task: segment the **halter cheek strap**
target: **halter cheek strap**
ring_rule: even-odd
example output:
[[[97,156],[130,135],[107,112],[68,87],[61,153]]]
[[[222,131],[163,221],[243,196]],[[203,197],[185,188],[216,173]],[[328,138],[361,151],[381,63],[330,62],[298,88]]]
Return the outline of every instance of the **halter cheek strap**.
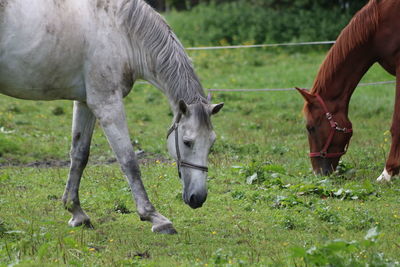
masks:
[[[181,120],[182,115],[183,114],[179,113],[174,123],[167,133],[167,139],[173,133],[171,132],[175,132],[175,145],[177,160],[177,166],[180,179],[181,177],[181,173],[180,169],[181,167],[185,167],[195,169],[206,172],[208,172],[208,168],[207,166],[203,166],[192,163],[186,161],[181,159],[181,155],[180,153],[178,133],[180,118]]]
[[[333,115],[329,112],[325,103],[318,93],[315,95],[317,99],[321,105],[325,113],[326,117],[330,124],[331,128],[328,138],[324,146],[320,152],[312,152],[308,154],[312,158],[316,157],[327,158],[335,158],[339,157],[343,155],[347,152],[347,150],[349,143],[347,143],[345,147],[343,152],[328,153],[328,150],[330,146],[334,136],[336,132],[343,133],[353,133],[352,128],[341,128],[336,121],[333,120]]]

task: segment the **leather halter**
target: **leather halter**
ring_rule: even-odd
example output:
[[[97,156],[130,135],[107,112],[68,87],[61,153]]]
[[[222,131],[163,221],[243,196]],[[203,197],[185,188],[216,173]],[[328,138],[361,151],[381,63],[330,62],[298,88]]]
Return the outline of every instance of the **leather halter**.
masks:
[[[330,124],[331,128],[331,130],[327,140],[324,146],[320,152],[312,152],[308,154],[311,158],[315,157],[328,158],[335,158],[339,157],[343,155],[347,152],[347,148],[349,144],[350,143],[347,143],[343,152],[328,153],[328,150],[330,146],[334,136],[335,132],[344,133],[353,133],[352,128],[341,128],[336,121],[333,120],[333,115],[329,112],[325,103],[319,94],[315,94],[323,109],[326,117]]]
[[[175,144],[177,160],[177,166],[180,179],[181,177],[181,173],[180,169],[181,167],[185,167],[195,169],[206,172],[208,172],[208,167],[195,164],[186,161],[181,159],[180,151],[179,146],[179,140],[178,135],[179,123],[182,116],[182,113],[178,113],[177,117],[174,123],[168,131],[167,134],[167,139],[173,133],[171,132],[175,132]]]

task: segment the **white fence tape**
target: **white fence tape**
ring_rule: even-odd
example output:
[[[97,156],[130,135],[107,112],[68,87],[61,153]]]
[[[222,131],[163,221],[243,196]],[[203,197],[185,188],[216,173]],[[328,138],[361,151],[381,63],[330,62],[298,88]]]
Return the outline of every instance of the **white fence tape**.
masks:
[[[334,41],[316,41],[314,42],[307,42],[287,43],[266,44],[250,45],[241,45],[223,46],[219,46],[199,47],[191,47],[185,49],[187,50],[212,50],[229,49],[250,48],[274,47],[287,46],[295,46],[316,45],[322,45],[333,44],[336,42]]]
[[[294,88],[270,88],[266,89],[208,89],[209,92],[264,92],[283,91],[291,91],[296,89]],[[384,81],[380,82],[362,83],[358,84],[358,86],[365,86],[380,85],[393,84],[397,82],[395,81]]]
[[[254,89],[246,89],[242,88],[244,89],[208,89],[208,92],[264,92],[283,91],[291,91],[296,89],[294,88],[274,88]],[[380,81],[382,82],[378,82],[362,83],[358,84],[358,87],[364,86],[383,85],[390,84],[394,84],[397,82],[395,81]],[[136,84],[149,84],[148,82],[144,81],[140,81],[135,83]]]
[[[187,50],[212,50],[229,49],[252,48],[272,47],[287,46],[294,46],[317,45],[323,45],[334,44],[336,41],[316,41],[314,42],[308,42],[286,43],[265,44],[251,45],[243,45],[221,46],[199,47],[191,47],[185,49]],[[209,92],[263,92],[284,91],[288,91],[295,90],[295,88],[267,88],[263,89],[208,89]],[[357,86],[366,86],[379,85],[392,84],[396,81],[383,81],[381,82],[361,83]],[[135,84],[149,84],[148,82],[144,81],[140,81]]]

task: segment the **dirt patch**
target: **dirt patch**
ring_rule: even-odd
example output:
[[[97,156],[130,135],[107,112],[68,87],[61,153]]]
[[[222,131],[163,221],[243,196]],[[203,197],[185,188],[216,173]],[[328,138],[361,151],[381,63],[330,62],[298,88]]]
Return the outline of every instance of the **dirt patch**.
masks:
[[[0,167],[24,167],[47,168],[64,168],[70,166],[70,160],[61,160],[52,159],[48,160],[40,160],[32,162],[26,163],[22,163],[10,162],[0,163]],[[159,162],[166,163],[171,163],[174,161],[167,158],[160,154],[152,153],[141,151],[137,151],[136,154],[138,158],[140,165],[147,165],[154,164]],[[89,159],[88,165],[106,165],[118,163],[117,162],[116,158],[110,158],[106,160]]]

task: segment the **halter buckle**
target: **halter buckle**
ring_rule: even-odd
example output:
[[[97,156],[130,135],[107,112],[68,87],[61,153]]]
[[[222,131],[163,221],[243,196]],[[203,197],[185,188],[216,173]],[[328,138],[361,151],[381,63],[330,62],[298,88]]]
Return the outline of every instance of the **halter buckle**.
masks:
[[[337,125],[335,129],[340,132],[347,132],[347,128],[343,127],[345,128],[341,128],[339,127]]]
[[[327,154],[327,152],[325,151],[320,151],[320,157],[322,158],[326,158]]]
[[[332,114],[329,112],[328,112],[325,114],[327,119],[330,120],[332,119]]]

